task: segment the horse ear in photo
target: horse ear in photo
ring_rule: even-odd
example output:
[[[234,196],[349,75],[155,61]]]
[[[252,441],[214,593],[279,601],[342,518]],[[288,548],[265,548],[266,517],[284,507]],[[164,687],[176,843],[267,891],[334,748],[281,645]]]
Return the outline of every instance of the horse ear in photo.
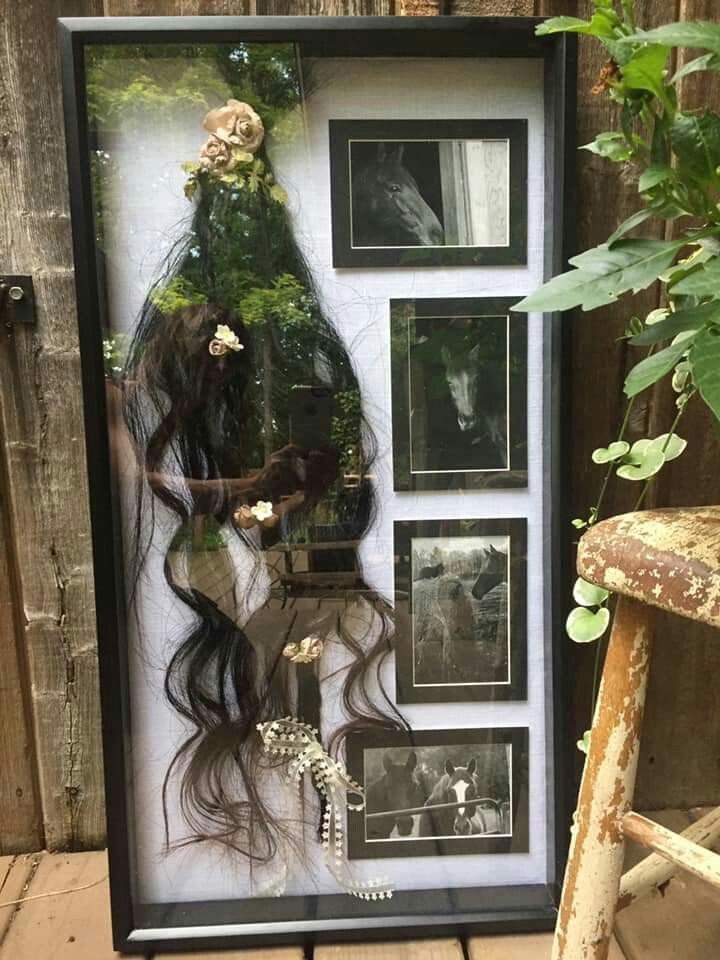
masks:
[[[476,769],[476,761],[473,757],[469,762],[466,769],[467,769],[468,774],[473,775]]]
[[[383,760],[383,766],[387,774],[392,771],[394,765],[392,759],[391,755],[389,753],[385,753]]]
[[[408,756],[406,763],[406,767],[409,771],[413,771],[417,765],[417,754],[413,751],[411,751]]]
[[[449,760],[447,760],[445,764],[445,770],[448,775],[452,775],[454,772],[455,768],[453,763]]]

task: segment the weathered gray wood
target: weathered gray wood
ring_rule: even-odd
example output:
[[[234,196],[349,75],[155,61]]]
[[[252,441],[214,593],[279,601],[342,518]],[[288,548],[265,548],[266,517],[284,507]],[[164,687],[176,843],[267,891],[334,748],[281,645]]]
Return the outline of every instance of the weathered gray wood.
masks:
[[[0,702],[2,706],[2,722],[0,728],[0,853],[20,852],[40,848],[42,835],[42,819],[36,779],[36,762],[26,657],[23,648],[24,638],[19,619],[21,606],[14,550],[9,535],[9,503],[1,491],[8,488],[4,469],[5,459],[0,453]]]
[[[104,834],[97,675],[92,578],[76,319],[62,118],[56,47],[56,16],[101,13],[99,0],[0,0],[0,60],[3,64],[0,94],[0,263],[6,271],[33,274],[37,301],[38,326],[15,330],[0,342],[0,402],[7,467],[10,541],[16,553],[30,676],[46,844],[51,848],[100,844]]]

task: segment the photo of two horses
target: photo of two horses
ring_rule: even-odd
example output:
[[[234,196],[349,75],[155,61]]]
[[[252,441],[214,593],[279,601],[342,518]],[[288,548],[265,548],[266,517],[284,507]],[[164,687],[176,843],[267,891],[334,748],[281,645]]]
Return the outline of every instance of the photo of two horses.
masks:
[[[352,855],[361,858],[513,852],[521,850],[527,842],[527,729],[486,728],[474,730],[428,730],[405,733],[378,733],[352,739],[349,745],[348,764],[351,775],[358,778],[366,790],[366,806],[362,813],[348,813],[349,842]]]

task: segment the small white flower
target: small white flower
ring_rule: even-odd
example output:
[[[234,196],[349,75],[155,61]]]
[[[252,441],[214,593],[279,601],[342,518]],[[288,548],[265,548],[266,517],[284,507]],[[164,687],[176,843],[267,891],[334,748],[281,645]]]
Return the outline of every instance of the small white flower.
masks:
[[[269,519],[273,514],[273,506],[271,502],[259,500],[255,505],[250,508],[250,512],[255,519],[259,522]]]
[[[239,339],[233,330],[227,325],[219,323],[215,332],[214,339],[225,345],[230,350],[237,352],[244,349],[244,345],[240,343]]]

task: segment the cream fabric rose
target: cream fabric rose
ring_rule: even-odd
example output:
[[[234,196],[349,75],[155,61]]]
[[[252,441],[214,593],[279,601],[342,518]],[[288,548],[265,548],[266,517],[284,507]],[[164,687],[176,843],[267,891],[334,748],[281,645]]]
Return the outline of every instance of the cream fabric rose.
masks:
[[[283,656],[296,663],[310,663],[316,660],[322,653],[324,646],[323,641],[316,635],[310,635],[302,640],[299,644],[296,642],[291,642],[286,645],[283,650]]]
[[[262,120],[250,105],[230,98],[225,106],[209,111],[205,117],[203,123],[204,128],[215,137],[227,144],[238,146],[247,153],[254,154],[263,142],[264,130]]]
[[[199,164],[204,169],[219,172],[231,171],[236,164],[236,162],[232,155],[230,146],[222,140],[214,135],[211,135],[200,151]]]
[[[226,345],[229,349],[235,352],[243,350],[244,346],[240,343],[239,339],[233,330],[228,325],[220,324],[216,327],[215,338]]]

